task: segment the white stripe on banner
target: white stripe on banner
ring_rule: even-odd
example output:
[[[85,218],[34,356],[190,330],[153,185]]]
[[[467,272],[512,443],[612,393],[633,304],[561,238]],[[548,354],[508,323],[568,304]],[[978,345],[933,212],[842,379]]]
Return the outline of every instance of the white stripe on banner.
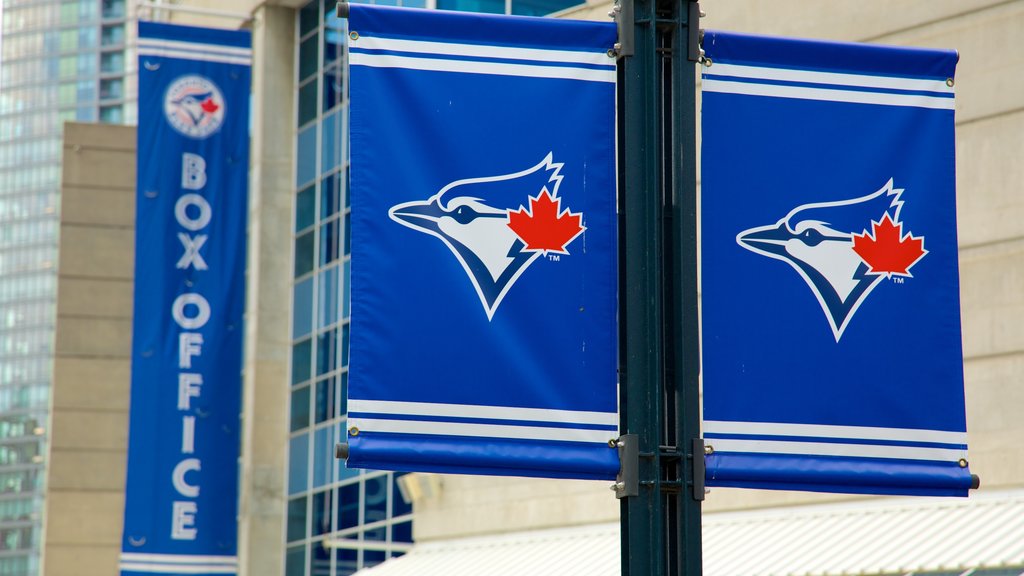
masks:
[[[358,412],[422,416],[476,418],[502,420],[515,420],[617,426],[619,418],[617,413],[509,407],[433,403],[384,401],[349,399],[348,404],[348,412]]]
[[[137,44],[139,48],[162,48],[170,50],[180,50],[185,51],[251,57],[252,53],[252,48],[228,46],[217,44],[210,44],[158,39],[152,38],[139,38]]]
[[[546,66],[490,62],[453,60],[397,56],[382,54],[369,54],[361,52],[350,52],[350,65],[386,68],[397,68],[430,71],[483,74],[543,78],[564,79],[615,83],[617,74],[614,69],[603,70],[562,66]]]
[[[881,93],[819,88],[758,84],[728,81],[705,78],[702,82],[702,91],[713,92],[810,100],[924,108],[953,110],[955,106],[954,98],[935,97],[915,95]]]
[[[966,450],[878,445],[828,443],[751,440],[750,440],[711,438],[704,440],[717,452],[830,456],[920,460],[954,462],[967,456]]]
[[[427,421],[392,420],[369,418],[350,418],[348,422],[350,427],[356,427],[361,432],[397,433],[448,436],[487,438],[560,441],[595,443],[606,443],[618,434],[614,431],[565,428],[483,424]]]
[[[239,563],[237,556],[190,555],[164,554],[138,553],[129,553],[125,552],[120,555],[121,562],[151,563],[170,564],[197,564],[220,565],[230,565],[235,566]]]
[[[400,51],[436,55],[447,55],[555,62],[567,64],[586,64],[615,67],[615,60],[608,57],[606,52],[593,52],[539,49],[486,45],[458,44],[360,36],[358,40],[352,42],[352,46],[362,49]]]
[[[251,57],[236,56],[224,55],[225,56],[198,52],[182,51],[154,48],[143,48],[139,47],[138,52],[139,56],[147,56],[171,58],[176,58],[195,61],[212,62],[230,64],[251,65]]]
[[[944,80],[933,80],[825,72],[748,66],[742,65],[716,63],[705,71],[706,75],[740,77],[744,78],[840,85],[844,86],[936,92],[953,94],[954,89],[946,84]]]
[[[131,563],[122,563],[118,566],[121,572],[136,572],[160,574],[234,574],[238,571],[236,566],[210,565],[179,565],[157,564]]]
[[[967,444],[967,432],[957,432],[917,429],[847,426],[775,423],[715,421],[703,421],[703,429],[705,433],[748,435],[792,436],[860,440],[871,440],[940,443],[945,444]]]

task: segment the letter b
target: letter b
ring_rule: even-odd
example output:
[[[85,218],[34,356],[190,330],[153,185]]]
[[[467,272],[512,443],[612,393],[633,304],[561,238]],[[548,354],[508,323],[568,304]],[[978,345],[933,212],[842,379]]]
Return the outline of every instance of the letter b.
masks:
[[[203,188],[207,180],[205,169],[206,163],[203,157],[196,154],[185,152],[182,156],[182,188],[188,190],[199,190]]]

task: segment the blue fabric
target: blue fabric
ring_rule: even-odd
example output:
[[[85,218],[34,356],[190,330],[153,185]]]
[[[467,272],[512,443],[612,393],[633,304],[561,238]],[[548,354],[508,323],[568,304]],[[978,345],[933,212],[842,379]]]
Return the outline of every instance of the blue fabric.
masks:
[[[123,551],[129,554],[235,557],[241,398],[241,383],[249,146],[248,133],[250,74],[249,66],[140,55],[136,225],[131,400]],[[161,38],[248,47],[250,33],[218,31],[140,23],[140,39]],[[173,530],[175,502],[185,503],[186,509],[177,515],[178,531]],[[194,444],[186,441],[187,419],[194,421]],[[150,573],[126,567],[122,574]],[[179,465],[179,483],[175,486],[174,471]],[[187,380],[183,400],[180,382]]]
[[[439,414],[386,414],[352,407],[357,401],[435,403],[472,411],[481,407],[598,412],[616,417],[616,236],[614,154],[614,82],[466,72],[464,59],[435,54],[416,55],[415,63],[429,58],[448,67],[442,71],[361,65],[357,57],[382,55],[384,51],[361,49],[361,39],[376,38],[582,51],[605,58],[601,65],[614,81],[614,62],[605,56],[616,35],[612,24],[397,9],[351,5],[349,28],[360,38],[351,43],[351,186],[352,222],[350,416],[373,424],[388,419],[419,425],[482,426],[480,435],[450,436],[432,427],[426,434],[363,430],[350,438],[348,466],[403,470],[585,478],[613,478],[618,467],[617,453],[606,441],[618,435],[612,427],[545,422],[512,415],[506,418],[470,413],[452,419]],[[509,213],[528,208],[546,190],[560,201],[560,216],[578,215],[585,230],[559,250],[533,251],[510,235]],[[589,442],[565,442],[488,436],[491,426],[532,434],[575,428],[601,437]]]
[[[705,85],[702,108],[702,298],[704,420],[732,427],[706,436],[716,453],[708,459],[708,485],[863,493],[966,495],[971,473],[955,454],[965,452],[965,416],[956,227],[953,93],[944,80],[954,76],[956,52],[760,37],[708,31],[703,46],[714,64],[703,69]],[[878,241],[882,221],[898,224],[901,243]],[[795,423],[834,428],[832,432],[787,432]],[[855,76],[805,75],[798,80],[779,79],[781,72],[841,73]],[[840,457],[847,447],[862,455],[886,451],[892,457]],[[935,432],[931,437],[907,440],[903,430]],[[892,253],[910,253],[903,267],[888,263]],[[744,448],[720,451],[724,439]],[[752,67],[760,72],[747,74],[740,67]],[[813,455],[819,448],[835,454]]]

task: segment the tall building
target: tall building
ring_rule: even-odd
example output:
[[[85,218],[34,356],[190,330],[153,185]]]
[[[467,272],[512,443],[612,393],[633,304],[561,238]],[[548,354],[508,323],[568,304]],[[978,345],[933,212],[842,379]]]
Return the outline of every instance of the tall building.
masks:
[[[0,173],[0,574],[35,574],[38,569],[48,435],[48,411],[52,370],[55,314],[59,196],[62,124],[69,120],[113,123],[134,122],[128,46],[134,29],[128,24],[133,7],[125,0],[86,0],[54,1],[12,0],[0,4]]]

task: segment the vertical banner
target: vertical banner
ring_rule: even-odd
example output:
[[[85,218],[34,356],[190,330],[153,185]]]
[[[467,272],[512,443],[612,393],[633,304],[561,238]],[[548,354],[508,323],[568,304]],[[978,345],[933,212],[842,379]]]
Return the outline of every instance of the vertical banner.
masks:
[[[714,452],[706,459],[708,485],[877,494],[966,495],[971,482],[967,459],[955,206],[954,91],[955,52],[756,37],[707,31],[703,45],[712,63],[703,72],[702,253],[704,436]]]
[[[233,574],[237,572],[237,498],[246,240],[249,94],[251,49],[249,32],[215,30],[139,22],[139,91],[135,276],[130,423],[125,516],[120,574]]]
[[[352,262],[351,363],[348,398],[349,466],[401,470],[575,478],[615,478],[619,457],[609,441],[617,437],[616,213],[615,208],[615,60],[607,55],[617,35],[613,24],[350,5]]]

